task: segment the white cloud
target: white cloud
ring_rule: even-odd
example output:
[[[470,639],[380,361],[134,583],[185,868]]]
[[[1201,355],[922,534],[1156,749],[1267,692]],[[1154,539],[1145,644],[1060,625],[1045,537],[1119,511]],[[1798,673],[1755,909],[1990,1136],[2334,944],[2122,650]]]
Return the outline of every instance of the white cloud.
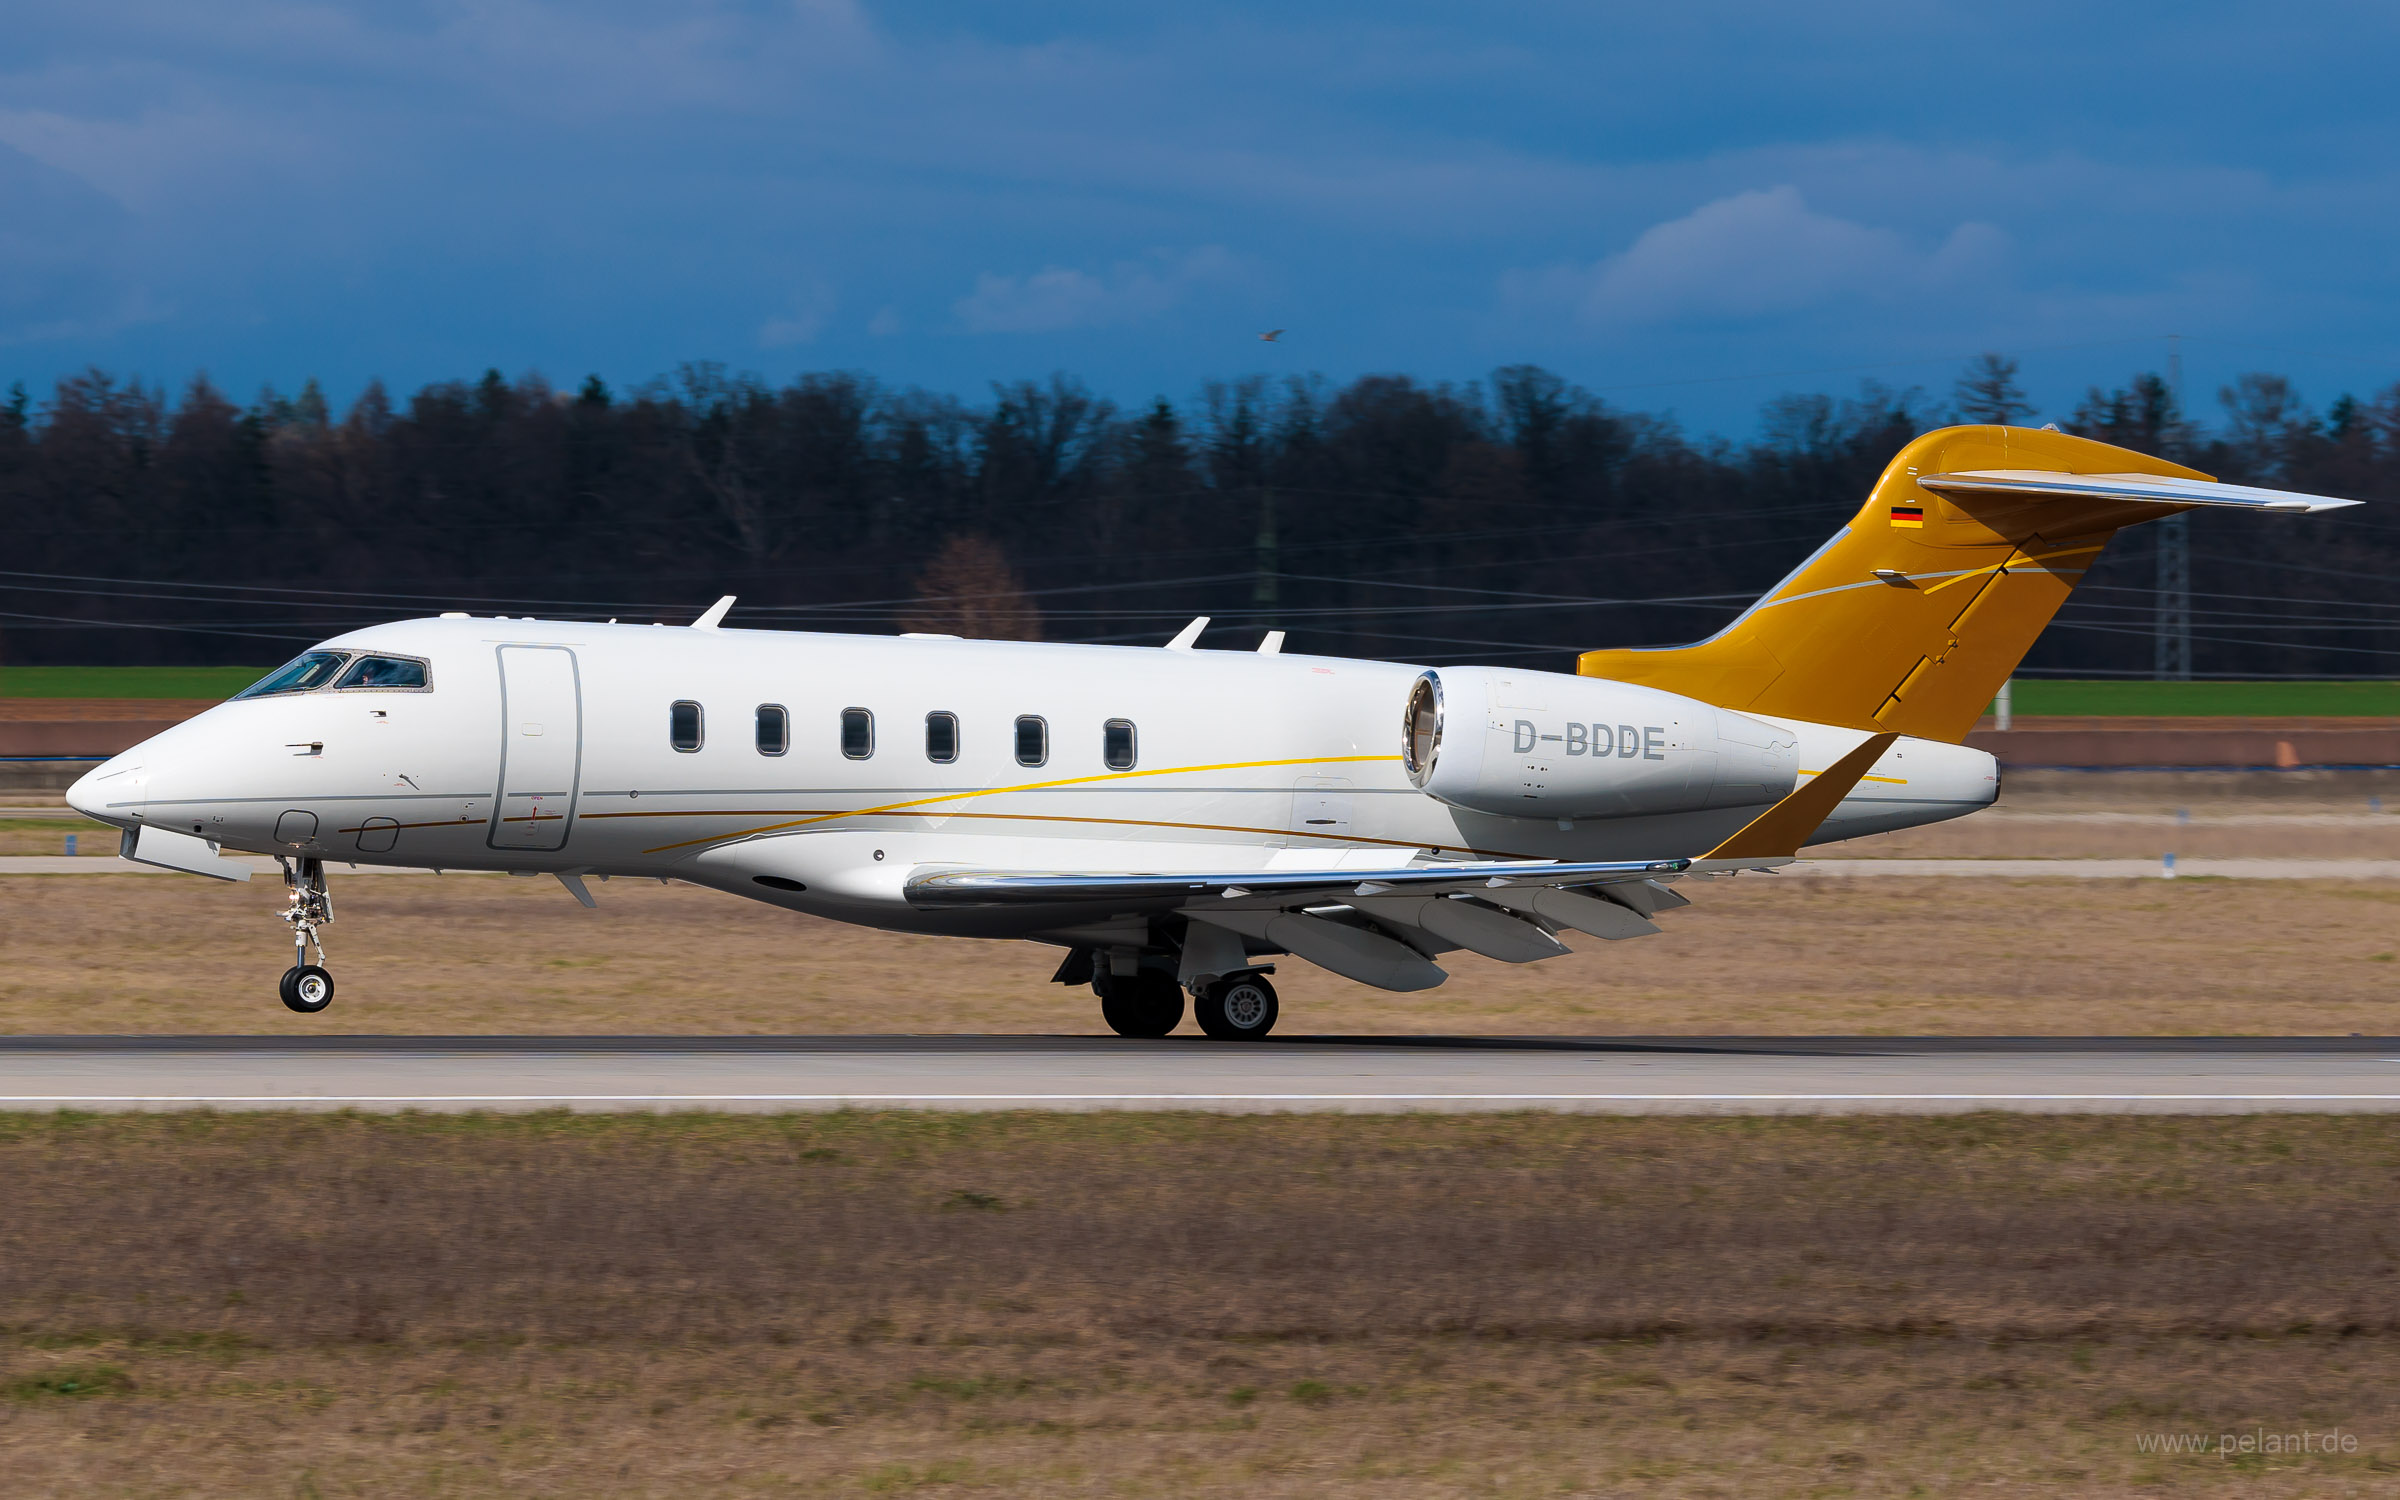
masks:
[[[1235,271],[1234,258],[1220,246],[1205,246],[1186,252],[1155,251],[1145,260],[1120,262],[1100,274],[1055,265],[1026,276],[979,275],[973,293],[953,304],[953,310],[967,330],[979,333],[1039,333],[1140,323],[1174,308],[1196,285],[1225,279]]]
[[[786,309],[765,319],[756,330],[756,341],[761,348],[774,349],[797,347],[815,342],[823,331],[833,310],[835,299],[830,288],[818,283],[794,296]]]
[[[771,317],[761,324],[756,335],[759,346],[768,349],[789,348],[813,343],[823,330],[825,319],[821,313],[810,310]]]
[[[121,116],[0,107],[0,144],[79,178],[131,208],[144,211],[172,200],[188,202],[206,195],[208,185],[231,175],[281,174],[328,163],[329,154],[304,136],[279,132],[264,122],[212,105],[168,111],[147,108]]]
[[[2007,238],[1992,225],[1972,221],[1960,224],[1938,243],[1926,248],[1903,234],[1810,209],[1797,187],[1785,185],[1733,194],[1643,232],[1626,251],[1593,264],[1508,273],[1503,288],[1509,300],[1531,309],[1568,305],[1585,320],[1602,324],[1654,323],[1694,319],[1735,320],[1798,312],[1835,303],[1889,304],[1992,278],[2007,260]]]

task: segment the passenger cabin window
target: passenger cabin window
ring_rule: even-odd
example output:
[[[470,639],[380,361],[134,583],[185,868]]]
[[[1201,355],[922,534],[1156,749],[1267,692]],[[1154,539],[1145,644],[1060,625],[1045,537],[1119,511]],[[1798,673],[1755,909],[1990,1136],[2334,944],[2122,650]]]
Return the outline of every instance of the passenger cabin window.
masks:
[[[424,660],[368,655],[357,658],[335,684],[337,690],[369,689],[424,690],[429,686],[428,668]]]
[[[347,652],[311,651],[302,655],[235,696],[240,699],[304,692],[321,687],[332,681],[348,657]]]
[[[841,748],[843,756],[856,760],[868,759],[873,753],[873,718],[871,712],[862,708],[849,708],[841,713]]]
[[[756,748],[760,754],[767,756],[783,756],[789,748],[789,723],[787,710],[782,705],[762,704],[757,707],[755,725]]]
[[[686,753],[698,752],[703,742],[703,715],[701,705],[691,700],[679,700],[672,704],[670,710],[670,744],[675,751]]]
[[[1041,717],[1028,715],[1017,718],[1015,722],[1015,752],[1018,763],[1028,767],[1038,767],[1046,763],[1048,751],[1046,721]]]
[[[1104,762],[1109,770],[1124,771],[1135,767],[1137,755],[1136,730],[1132,722],[1124,719],[1110,719],[1104,724]]]
[[[929,761],[942,764],[952,763],[957,759],[959,748],[959,720],[953,712],[934,712],[926,716],[926,754]]]

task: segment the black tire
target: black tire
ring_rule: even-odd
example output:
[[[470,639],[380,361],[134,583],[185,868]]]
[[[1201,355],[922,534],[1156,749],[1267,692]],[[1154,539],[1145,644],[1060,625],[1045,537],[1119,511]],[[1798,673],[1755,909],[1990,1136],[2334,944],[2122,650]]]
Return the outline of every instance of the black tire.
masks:
[[[333,999],[334,985],[330,972],[319,966],[309,965],[290,968],[281,978],[279,991],[283,1004],[292,1011],[305,1014],[313,1014],[323,1011]]]
[[[1100,997],[1103,1020],[1120,1037],[1161,1038],[1171,1034],[1183,1019],[1184,993],[1172,975],[1156,970],[1144,970],[1132,976],[1115,976],[1103,970],[1093,984]]]
[[[1195,1019],[1208,1037],[1219,1040],[1257,1040],[1265,1038],[1272,1030],[1279,1016],[1279,1002],[1274,988],[1262,975],[1246,974],[1218,980],[1200,995],[1195,1004]]]

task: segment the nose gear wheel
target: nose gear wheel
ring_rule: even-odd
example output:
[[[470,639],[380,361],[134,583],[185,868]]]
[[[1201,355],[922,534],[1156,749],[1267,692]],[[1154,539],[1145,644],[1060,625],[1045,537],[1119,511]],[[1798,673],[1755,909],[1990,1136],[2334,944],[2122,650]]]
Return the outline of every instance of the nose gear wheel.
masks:
[[[293,932],[296,964],[280,980],[279,993],[283,1003],[296,1012],[312,1014],[323,1010],[331,1002],[334,981],[326,968],[320,929],[334,919],[321,858],[277,856],[287,887],[287,906],[282,916]],[[315,946],[316,963],[309,962],[309,948]]]
[[[300,965],[287,970],[279,983],[279,993],[284,1005],[291,1010],[303,1014],[314,1014],[326,1008],[332,999],[334,987],[332,978],[325,968],[314,965]]]

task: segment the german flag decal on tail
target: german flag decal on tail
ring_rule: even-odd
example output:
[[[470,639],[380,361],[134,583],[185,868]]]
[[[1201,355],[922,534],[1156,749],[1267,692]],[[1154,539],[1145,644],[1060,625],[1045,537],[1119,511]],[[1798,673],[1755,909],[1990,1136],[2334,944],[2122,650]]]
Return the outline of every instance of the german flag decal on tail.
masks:
[[[1919,529],[1923,526],[1924,513],[1921,506],[1913,505],[1894,504],[1889,507],[1889,520],[1892,527]]]

